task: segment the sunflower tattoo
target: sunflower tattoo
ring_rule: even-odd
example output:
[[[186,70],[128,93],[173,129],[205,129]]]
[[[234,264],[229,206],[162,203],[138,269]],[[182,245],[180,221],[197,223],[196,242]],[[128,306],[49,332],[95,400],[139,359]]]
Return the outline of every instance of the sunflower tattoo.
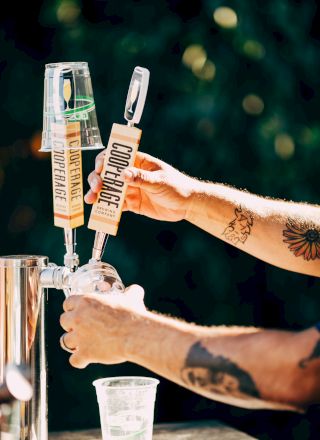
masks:
[[[304,259],[308,261],[311,260],[315,260],[316,258],[320,258],[320,232],[318,228],[313,224],[301,223],[296,222],[290,219],[286,224],[286,228],[283,232],[283,236],[285,237],[284,242],[289,244],[289,248],[291,252],[293,252],[296,257],[303,256]]]

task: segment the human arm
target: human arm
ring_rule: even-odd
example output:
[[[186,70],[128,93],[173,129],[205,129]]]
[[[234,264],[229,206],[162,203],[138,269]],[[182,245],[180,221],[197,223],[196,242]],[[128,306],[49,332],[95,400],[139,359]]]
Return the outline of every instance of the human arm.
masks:
[[[118,298],[99,295],[71,296],[64,303],[65,312],[61,317],[61,325],[68,333],[64,339],[67,346],[76,350],[70,358],[70,364],[81,369],[93,362],[106,364],[130,361],[145,367],[158,374],[208,398],[242,407],[256,409],[260,408],[302,410],[311,404],[320,402],[320,333],[315,327],[299,333],[283,331],[235,327],[201,327],[149,312],[139,305],[142,299],[141,288],[132,286],[127,290],[127,295],[140,295],[137,306],[130,305],[124,296]]]
[[[128,185],[124,209],[159,220],[172,221],[186,220],[215,236],[258,258],[281,268],[314,276],[320,276],[320,207],[303,203],[296,203],[265,198],[221,184],[200,181],[185,175],[162,161],[144,153],[138,153],[134,167],[125,171],[124,175]],[[102,154],[97,157],[95,170],[88,178],[91,188],[86,197],[87,203],[93,203],[101,187]]]

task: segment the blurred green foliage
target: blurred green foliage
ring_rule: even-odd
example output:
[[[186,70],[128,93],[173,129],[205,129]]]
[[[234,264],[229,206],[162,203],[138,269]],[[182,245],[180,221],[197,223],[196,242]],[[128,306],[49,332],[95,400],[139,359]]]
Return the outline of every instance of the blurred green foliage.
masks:
[[[319,88],[320,74],[319,33],[315,25],[316,1],[283,0],[249,1],[194,0],[190,1],[104,0],[46,0],[23,4],[17,12],[11,4],[11,11],[1,19],[1,75],[0,88],[1,104],[0,193],[1,254],[31,253],[48,255],[53,262],[61,263],[64,250],[62,232],[52,225],[51,175],[49,157],[37,154],[42,124],[43,75],[45,63],[61,61],[87,61],[90,67],[101,133],[105,144],[113,122],[122,122],[126,94],[133,67],[140,65],[151,69],[151,81],[141,126],[143,130],[141,149],[166,161],[187,173],[205,179],[231,184],[264,195],[319,204],[320,194],[319,176],[320,108]],[[299,329],[313,324],[319,317],[319,284],[315,279],[274,268],[240,252],[185,223],[161,223],[127,213],[123,217],[118,236],[110,240],[104,258],[117,268],[125,284],[140,283],[146,290],[146,304],[153,309],[202,324],[236,324]],[[58,340],[62,332],[58,323],[63,298],[61,293],[52,291],[49,295],[48,315],[49,391],[50,401],[49,420],[51,429],[82,428],[98,425],[98,413],[91,381],[98,377],[121,374],[151,374],[134,365],[90,366],[86,371],[77,371],[68,366],[67,355],[60,350]],[[236,410],[209,402],[162,380],[158,398],[156,421],[163,421],[224,415],[228,419]],[[89,258],[94,234],[84,227],[78,233],[79,252],[83,263]],[[84,169],[86,176],[94,166],[94,152],[84,155]],[[217,11],[222,5],[231,9]]]

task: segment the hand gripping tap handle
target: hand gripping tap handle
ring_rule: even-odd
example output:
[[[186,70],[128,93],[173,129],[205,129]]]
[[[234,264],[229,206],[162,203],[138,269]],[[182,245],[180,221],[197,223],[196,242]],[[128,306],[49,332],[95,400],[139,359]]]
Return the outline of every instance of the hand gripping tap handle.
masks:
[[[134,126],[140,122],[145,103],[148,87],[150,74],[148,69],[140,67],[136,67],[133,72],[127,96],[125,108],[124,117],[127,121],[127,125],[117,124],[113,125],[105,155],[103,169],[101,175],[103,182],[102,188],[92,209],[88,227],[96,231],[92,255],[92,261],[101,261],[109,234],[116,235],[121,216],[127,186],[122,176],[122,171],[129,166],[133,166],[135,157],[141,137],[142,131]]]

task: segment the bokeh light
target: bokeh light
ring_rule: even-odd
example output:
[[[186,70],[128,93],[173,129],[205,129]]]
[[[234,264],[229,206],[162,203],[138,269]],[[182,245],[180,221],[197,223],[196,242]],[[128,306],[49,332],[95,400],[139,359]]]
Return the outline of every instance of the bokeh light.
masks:
[[[207,54],[203,46],[197,44],[193,44],[193,45],[188,46],[185,50],[182,57],[182,61],[184,65],[192,69],[201,69],[204,65],[207,59]]]
[[[56,12],[58,21],[65,24],[69,25],[74,23],[78,18],[81,12],[80,6],[79,5],[76,1],[70,0],[63,0],[58,7]]]
[[[204,65],[200,67],[200,68],[196,65],[193,66],[192,70],[196,77],[202,80],[208,81],[212,81],[215,77],[216,69],[215,64],[210,60],[206,60],[208,61],[205,61]]]
[[[249,57],[258,60],[262,59],[265,55],[265,49],[263,45],[259,42],[255,40],[248,40],[244,43],[243,48],[243,52]]]
[[[231,29],[236,27],[238,23],[238,19],[237,15],[235,11],[229,7],[218,7],[214,12],[213,16],[214,20],[219,26],[224,28]]]
[[[187,47],[184,52],[182,57],[182,61],[186,67],[190,68],[196,77],[201,80],[210,81],[215,77],[216,69],[215,65],[212,61],[207,58],[207,54],[205,50],[202,45],[194,44]]]
[[[278,156],[282,159],[286,160],[290,158],[294,155],[295,149],[295,144],[293,139],[289,134],[285,133],[281,133],[276,136],[275,141],[275,151]]]
[[[30,140],[30,147],[32,156],[37,159],[47,159],[50,157],[50,153],[44,153],[39,151],[41,147],[42,132],[40,131],[36,131]]]
[[[264,108],[264,103],[262,99],[258,96],[254,94],[250,94],[246,96],[245,97],[242,102],[242,106],[245,112],[251,115],[259,115],[263,112]]]
[[[3,20],[1,31],[3,41],[1,53],[2,117],[2,133],[0,153],[0,192],[3,208],[0,216],[2,253],[43,253],[57,263],[61,263],[64,249],[61,231],[53,226],[50,155],[38,153],[41,138],[44,63],[58,61],[89,61],[101,133],[107,141],[112,122],[121,122],[125,97],[133,68],[137,64],[150,68],[150,84],[141,124],[143,131],[141,149],[170,163],[186,173],[207,180],[222,182],[275,198],[320,203],[317,156],[320,143],[320,124],[317,116],[320,100],[318,88],[320,64],[319,49],[319,29],[316,25],[315,2],[279,0],[275,2],[173,1],[163,2],[100,0],[55,0],[43,2],[39,5],[22,3],[9,20]],[[126,284],[138,282],[146,289],[147,308],[204,325],[252,325],[291,329],[307,328],[319,319],[318,284],[308,277],[276,269],[220,242],[184,222],[163,223],[125,212],[116,240],[109,240],[107,260],[116,267]],[[48,345],[51,372],[49,421],[51,430],[87,429],[99,425],[95,396],[90,388],[81,385],[104,375],[142,374],[136,365],[92,366],[79,374],[62,363],[59,343]],[[215,404],[195,395],[186,398],[163,378],[161,394],[163,403],[157,407],[156,422],[206,417],[214,406],[214,418],[240,423],[255,438],[291,438],[287,414],[262,416],[256,424],[257,414],[246,415],[243,423],[236,419],[234,408]],[[61,304],[59,296],[51,295],[47,326],[49,340],[58,341],[61,334],[59,323]],[[79,251],[83,261],[91,254],[93,234],[84,226],[79,232]],[[86,178],[93,168],[96,152],[88,152],[83,162],[84,188],[88,189]],[[295,415],[289,424],[297,436],[309,435],[307,417],[299,425]],[[170,251],[158,239],[163,233],[176,237],[176,244]],[[319,430],[308,437],[319,438]],[[86,220],[91,208],[86,206]]]

